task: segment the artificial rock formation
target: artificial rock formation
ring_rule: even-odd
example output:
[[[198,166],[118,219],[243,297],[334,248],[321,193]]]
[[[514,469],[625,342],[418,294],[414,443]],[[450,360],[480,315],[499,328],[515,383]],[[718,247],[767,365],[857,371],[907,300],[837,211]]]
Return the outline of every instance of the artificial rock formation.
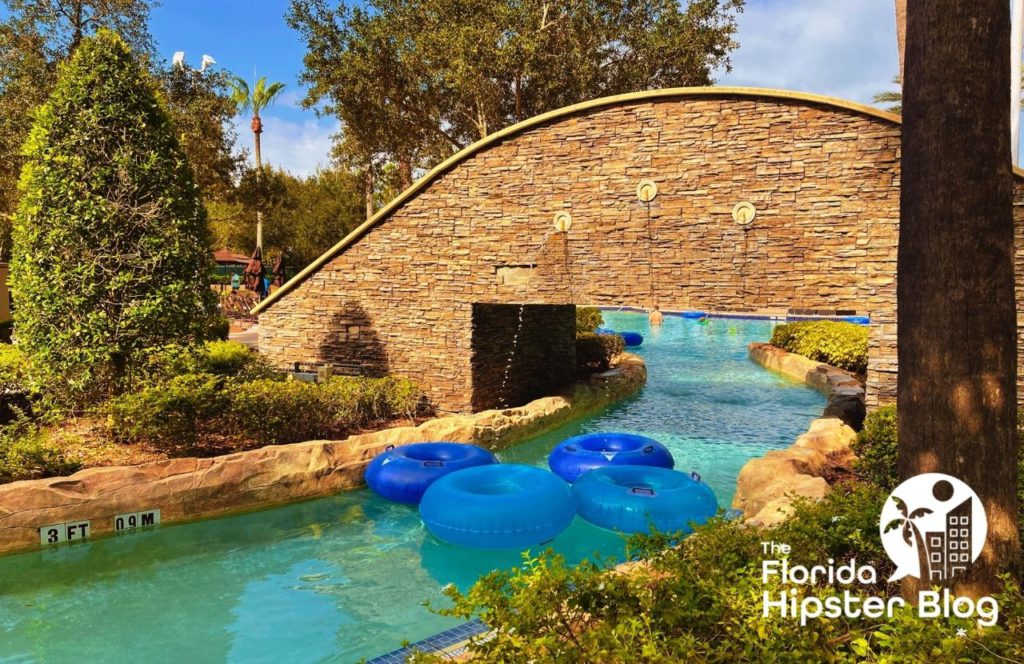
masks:
[[[859,427],[864,417],[864,389],[856,378],[847,372],[780,349],[768,344],[752,343],[749,348],[750,357],[766,368],[806,383],[824,393],[828,401],[823,417],[813,420],[807,432],[803,434],[788,448],[771,451],[746,463],[739,474],[732,507],[741,510],[747,522],[770,526],[785,519],[795,498],[821,499],[830,489],[824,475],[826,470],[837,462],[850,461],[853,456],[850,446],[856,438],[854,427]]]
[[[0,486],[0,552],[39,547],[39,529],[44,526],[86,520],[90,521],[92,537],[112,532],[114,515],[160,508],[162,523],[219,516],[324,496],[362,485],[365,466],[389,445],[434,441],[473,443],[495,450],[515,444],[606,406],[638,391],[646,381],[646,366],[637,356],[623,355],[612,370],[577,383],[558,394],[533,401],[521,407],[436,418],[416,426],[398,427],[350,437],[340,441],[314,441],[259,449],[205,459],[180,458],[128,467],[90,468],[66,477],[16,482]]]

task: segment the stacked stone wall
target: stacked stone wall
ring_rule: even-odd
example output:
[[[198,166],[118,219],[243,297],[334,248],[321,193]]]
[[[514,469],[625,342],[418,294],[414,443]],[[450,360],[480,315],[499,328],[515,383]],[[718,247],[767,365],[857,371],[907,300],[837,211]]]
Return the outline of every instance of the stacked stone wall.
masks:
[[[896,249],[898,240],[900,125],[888,118],[808,100],[723,94],[631,100],[565,115],[489,144],[441,174],[260,315],[260,347],[276,364],[287,366],[296,361],[343,364],[369,372],[391,371],[418,379],[444,409],[465,410],[473,408],[472,304],[601,304],[723,311],[851,310],[872,317],[867,401],[870,407],[894,399],[896,359]],[[744,200],[756,206],[755,221],[746,229],[733,221],[732,208]],[[659,195],[647,206],[636,199],[640,180],[655,181]],[[556,233],[552,221],[556,212],[569,212],[573,223],[566,233]]]

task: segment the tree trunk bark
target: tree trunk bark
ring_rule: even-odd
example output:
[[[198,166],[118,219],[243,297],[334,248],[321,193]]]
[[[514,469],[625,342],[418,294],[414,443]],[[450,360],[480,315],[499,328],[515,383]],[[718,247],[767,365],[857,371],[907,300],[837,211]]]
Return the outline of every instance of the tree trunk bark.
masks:
[[[68,58],[72,55],[84,38],[84,9],[82,0],[75,0],[73,7],[73,18],[71,19],[72,39],[68,51]]]
[[[902,83],[904,75],[905,50],[907,17],[907,0],[895,0],[895,9],[896,29],[898,53],[899,73],[899,79]]]
[[[374,196],[374,179],[372,165],[368,163],[364,170],[364,196],[366,212],[366,218],[368,219],[372,217],[375,211]]]
[[[522,119],[522,103],[521,80],[522,76],[520,72],[516,74],[514,88],[514,104],[515,122],[519,123]]]
[[[911,527],[914,535],[915,545],[917,549],[921,576],[921,582],[926,586],[931,585],[931,564],[925,542],[920,530],[915,523],[911,522]]]
[[[403,191],[411,186],[412,182],[412,168],[411,161],[407,158],[404,157],[398,160],[398,176],[400,189]]]
[[[1003,0],[949,0],[945,2],[914,2],[908,6],[902,137],[901,204],[898,257],[898,390],[899,472],[903,479],[925,472],[940,472],[959,477],[979,494],[988,518],[988,535],[982,556],[966,574],[953,580],[959,593],[977,596],[997,588],[996,573],[1009,569],[1019,554],[1016,488],[1016,316],[1014,294],[1012,187],[1009,136],[1009,4]],[[908,577],[903,590],[912,596],[929,582]]]
[[[261,144],[261,131],[254,131],[254,155],[256,166],[256,176],[257,184],[259,184],[261,179],[262,173]],[[263,247],[263,214],[261,208],[257,212],[256,244],[262,253]],[[256,122],[254,118],[254,126]]]

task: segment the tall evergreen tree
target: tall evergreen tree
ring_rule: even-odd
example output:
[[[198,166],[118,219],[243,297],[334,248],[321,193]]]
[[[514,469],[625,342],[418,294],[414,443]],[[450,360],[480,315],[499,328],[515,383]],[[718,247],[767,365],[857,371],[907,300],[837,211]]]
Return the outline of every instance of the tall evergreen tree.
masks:
[[[16,336],[51,389],[70,402],[81,404],[123,390],[148,349],[171,342],[191,342],[202,336],[214,303],[209,283],[211,268],[205,214],[193,176],[151,79],[127,45],[115,33],[104,30],[80,43],[69,62],[62,66],[55,89],[39,111],[24,150],[26,162],[21,181],[22,199],[15,216],[12,282],[16,305]]]

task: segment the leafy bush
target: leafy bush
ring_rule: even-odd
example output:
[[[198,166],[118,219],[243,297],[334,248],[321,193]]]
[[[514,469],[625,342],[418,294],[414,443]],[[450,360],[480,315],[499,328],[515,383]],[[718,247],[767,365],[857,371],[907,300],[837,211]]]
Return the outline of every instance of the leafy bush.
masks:
[[[170,447],[191,447],[200,436],[213,430],[227,403],[226,396],[222,390],[220,377],[204,373],[185,373],[135,393],[123,395],[112,400],[110,404],[110,421],[115,438],[124,441],[147,441]]]
[[[211,316],[208,322],[207,330],[205,336],[206,339],[216,341],[216,340],[225,341],[228,339],[230,332],[230,322],[227,317],[218,313]]]
[[[613,359],[625,350],[625,342],[619,335],[601,334],[584,334],[577,336],[576,343],[577,370],[579,374],[585,374],[603,371],[608,369]]]
[[[115,33],[101,29],[94,37],[84,39],[61,69],[52,95],[35,113],[35,123],[25,144],[20,203],[14,219],[11,270],[18,341],[52,395],[77,409],[131,388],[126,381],[150,349],[171,342],[188,344],[203,339],[216,298],[208,283],[212,267],[205,212],[190,168],[151,79],[137,56]]]
[[[412,381],[398,378],[333,377],[320,384],[294,380],[280,381],[262,379],[233,384],[228,395],[228,410],[233,429],[245,436],[262,442],[282,444],[344,435],[367,423],[416,414],[422,393]]]
[[[576,331],[577,335],[592,334],[605,323],[600,309],[593,307],[576,307]]]
[[[790,520],[769,529],[750,528],[738,522],[713,519],[676,547],[668,546],[677,539],[666,534],[631,538],[628,553],[646,560],[626,574],[611,571],[603,562],[585,562],[573,568],[551,551],[529,557],[519,569],[489,573],[464,594],[451,586],[446,591],[454,606],[437,612],[462,618],[480,617],[493,633],[472,643],[471,650],[479,661],[608,662],[804,662],[921,661],[922,654],[935,661],[1018,661],[1024,654],[1024,599],[1017,584],[1008,578],[997,597],[1005,622],[980,631],[972,619],[918,619],[911,608],[900,609],[892,619],[821,619],[802,627],[799,620],[780,617],[778,610],[763,616],[762,592],[777,597],[786,588],[773,576],[766,585],[761,583],[762,542],[771,540],[791,545],[790,565],[821,564],[830,557],[840,564],[855,558],[858,564],[875,564],[881,583],[870,593],[898,592],[898,586],[883,585],[891,566],[881,546],[876,520],[887,493],[869,485],[860,485],[847,492],[836,490],[820,502],[798,501]],[[864,598],[863,586],[828,585],[824,576],[802,591],[818,597],[849,591]],[[419,655],[415,661],[444,661],[438,656]],[[961,626],[971,638],[951,638]]]
[[[26,357],[20,349],[10,344],[0,344],[0,392],[16,392],[26,390],[26,380],[28,376],[29,365]]]
[[[867,369],[868,341],[868,329],[864,326],[843,322],[821,320],[795,322],[777,326],[773,331],[771,344],[785,350],[805,356],[813,360],[826,363],[851,372],[863,374]]]
[[[280,374],[271,367],[265,357],[241,343],[233,341],[209,341],[204,346],[197,359],[195,370],[202,371],[221,376],[239,378],[245,380],[249,380],[261,378],[279,378]]]
[[[853,452],[858,456],[854,468],[862,478],[888,491],[893,489],[899,484],[897,465],[897,409],[894,404],[876,409],[866,416],[863,427],[852,446]]]
[[[281,374],[271,367],[265,357],[238,342],[230,341],[209,341],[200,346],[184,346],[173,344],[156,349],[147,354],[146,362],[137,372],[134,378],[134,383],[150,386],[182,374],[195,373],[207,373],[219,376],[248,380],[260,378],[284,378]]]
[[[70,474],[82,467],[80,463],[70,458],[56,445],[47,432],[39,428],[37,424],[22,415],[9,424],[0,427],[0,483],[28,479]]]
[[[283,444],[325,437],[335,416],[323,407],[319,385],[295,380],[277,381],[266,379],[258,379],[253,381],[233,383],[227,391],[228,409],[227,416],[231,422],[231,429],[245,436],[266,444]]]

